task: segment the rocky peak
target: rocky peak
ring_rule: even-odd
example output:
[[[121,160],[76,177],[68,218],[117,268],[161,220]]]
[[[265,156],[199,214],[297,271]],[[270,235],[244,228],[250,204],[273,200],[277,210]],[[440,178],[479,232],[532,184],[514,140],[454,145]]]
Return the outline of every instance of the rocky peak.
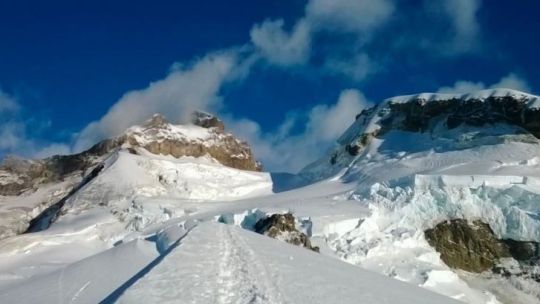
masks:
[[[29,190],[35,190],[40,184],[62,181],[67,176],[73,174],[83,176],[92,168],[98,165],[107,155],[119,149],[126,149],[135,154],[138,149],[144,149],[154,154],[169,155],[177,158],[185,156],[199,157],[210,156],[225,166],[245,170],[260,171],[261,167],[256,161],[248,144],[225,132],[223,122],[213,115],[202,112],[195,112],[192,116],[193,125],[176,125],[169,123],[163,115],[155,114],[148,120],[139,125],[128,128],[123,134],[100,142],[83,152],[71,155],[55,156],[40,160],[25,160],[13,157],[5,159],[0,166],[0,195],[18,195]]]

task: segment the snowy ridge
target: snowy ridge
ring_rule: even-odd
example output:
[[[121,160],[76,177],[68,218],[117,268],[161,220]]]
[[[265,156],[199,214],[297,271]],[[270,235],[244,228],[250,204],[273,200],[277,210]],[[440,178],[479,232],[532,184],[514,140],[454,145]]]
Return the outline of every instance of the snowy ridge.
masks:
[[[386,99],[382,102],[387,103],[406,103],[415,100],[430,102],[444,100],[464,100],[462,101],[475,100],[482,101],[489,98],[494,98],[511,97],[525,102],[529,108],[534,109],[540,108],[540,97],[535,95],[530,94],[510,89],[498,88],[496,89],[492,89],[482,90],[470,93],[460,94],[427,93],[423,93],[408,95],[397,96]]]

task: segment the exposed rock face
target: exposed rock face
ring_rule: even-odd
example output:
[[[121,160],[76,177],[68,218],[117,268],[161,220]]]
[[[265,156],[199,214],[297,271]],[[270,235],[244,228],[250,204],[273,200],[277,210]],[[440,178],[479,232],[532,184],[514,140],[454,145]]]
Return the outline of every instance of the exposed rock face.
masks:
[[[446,125],[450,130],[462,124],[467,124],[473,126],[480,126],[502,122],[521,127],[540,139],[540,109],[532,108],[528,107],[528,99],[509,96],[499,97],[495,96],[482,99],[475,98],[463,100],[454,98],[446,100],[427,101],[421,98],[417,98],[405,103],[389,103],[390,111],[396,115],[391,115],[384,123],[385,126],[409,131],[422,132],[429,130],[429,125],[433,118],[442,116],[446,116]]]
[[[501,240],[497,239],[489,225],[477,220],[472,222],[462,219],[456,219],[440,223],[433,228],[425,231],[425,235],[428,243],[436,249],[441,255],[441,259],[449,266],[453,268],[461,269],[472,272],[481,272],[494,269],[503,258],[513,258],[521,262],[533,263],[540,258],[539,251],[539,244],[535,242],[527,242],[512,240]]]
[[[199,112],[195,112],[191,118],[195,126],[187,126],[173,125],[168,123],[162,115],[156,115],[140,127],[136,126],[128,129],[126,133],[116,139],[118,146],[123,146],[142,147],[154,154],[170,155],[177,158],[184,156],[200,157],[206,155],[208,155],[224,165],[238,169],[254,171],[261,171],[261,166],[254,158],[253,154],[248,144],[237,139],[231,134],[225,132],[223,122],[216,117],[207,113]]]
[[[305,234],[297,230],[295,226],[295,217],[290,213],[285,214],[274,214],[269,217],[260,220],[255,224],[254,228],[256,232],[261,234],[293,244],[297,246],[301,246],[319,253],[319,248],[312,246],[308,236]]]

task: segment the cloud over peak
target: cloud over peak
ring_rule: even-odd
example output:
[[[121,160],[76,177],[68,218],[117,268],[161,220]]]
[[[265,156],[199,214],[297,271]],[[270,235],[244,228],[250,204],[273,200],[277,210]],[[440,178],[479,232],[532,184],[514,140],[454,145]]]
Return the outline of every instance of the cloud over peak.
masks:
[[[289,33],[284,29],[284,22],[281,18],[277,20],[267,20],[254,26],[250,31],[251,40],[254,45],[269,62],[278,65],[285,66],[306,63],[310,55],[311,40],[310,25],[303,19],[298,21]]]
[[[453,86],[442,87],[437,91],[438,93],[459,94],[463,94],[477,91],[487,89],[503,88],[508,89],[512,89],[525,92],[530,92],[531,88],[526,80],[513,73],[511,73],[501,78],[498,82],[488,85],[484,84],[486,83],[481,82],[477,82],[461,80],[455,82]]]
[[[217,110],[222,103],[218,93],[223,83],[227,81],[238,65],[238,60],[236,52],[232,50],[209,54],[187,66],[176,65],[165,78],[152,83],[146,88],[125,93],[109,110],[100,120],[92,122],[80,132],[73,148],[77,151],[87,148],[98,141],[108,137],[117,135],[127,128],[144,120],[154,113],[161,113],[167,116],[171,121],[184,122],[188,120],[190,114],[195,110]]]
[[[451,42],[455,52],[464,52],[472,50],[478,46],[480,31],[480,26],[477,19],[477,15],[481,5],[481,0],[445,0],[440,2],[445,12],[450,19],[453,31],[453,38]]]
[[[395,3],[391,0],[310,0],[306,7],[306,18],[317,30],[330,30],[354,33],[363,34],[385,23],[395,11]]]
[[[290,112],[278,127],[268,132],[262,130],[258,123],[248,119],[236,119],[230,116],[225,117],[226,123],[235,134],[251,143],[256,156],[262,160],[265,167],[270,168],[274,171],[297,172],[309,163],[321,156],[354,121],[356,115],[371,104],[360,91],[353,89],[348,89],[341,92],[336,102],[330,105],[324,104],[316,105],[304,112]]]

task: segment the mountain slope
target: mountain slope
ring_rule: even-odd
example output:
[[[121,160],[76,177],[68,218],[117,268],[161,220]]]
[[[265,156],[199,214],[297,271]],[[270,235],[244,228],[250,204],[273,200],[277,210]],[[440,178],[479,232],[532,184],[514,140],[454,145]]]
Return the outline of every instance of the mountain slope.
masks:
[[[173,250],[167,253],[156,263],[151,262],[157,258],[157,252],[152,253],[151,243],[145,244],[140,241],[120,245],[113,250],[79,262],[64,269],[19,285],[0,294],[0,298],[7,302],[32,303],[38,299],[42,302],[54,302],[59,300],[72,303],[101,302],[135,303],[139,302],[156,303],[323,303],[400,303],[456,303],[449,299],[345,264],[336,260],[251,233],[239,228],[220,224],[205,223],[192,228],[190,232],[178,234],[182,238]],[[114,270],[109,273],[96,272],[96,268]],[[27,289],[35,292],[26,293]]]

